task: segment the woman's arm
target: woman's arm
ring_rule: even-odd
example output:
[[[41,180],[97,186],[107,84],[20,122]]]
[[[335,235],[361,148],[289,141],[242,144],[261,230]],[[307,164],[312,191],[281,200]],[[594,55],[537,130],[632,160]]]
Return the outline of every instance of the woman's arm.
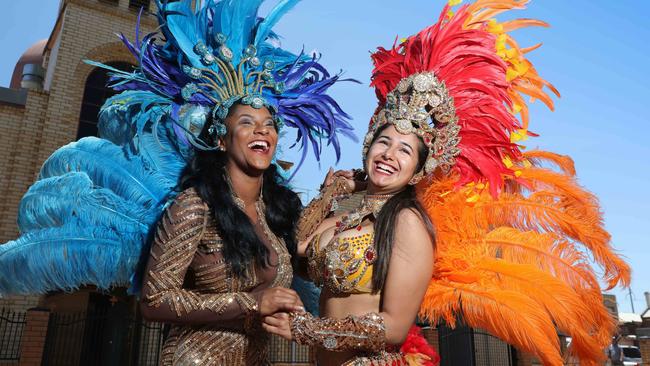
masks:
[[[296,301],[292,290],[279,288],[252,293],[244,292],[235,292],[215,294],[203,294],[183,288],[183,283],[188,268],[193,259],[208,219],[207,207],[199,197],[184,191],[165,212],[159,223],[145,272],[141,310],[144,317],[149,320],[174,323],[193,324],[219,323],[227,327],[242,328],[246,320],[250,320],[262,310],[269,314],[269,306],[275,310],[274,305],[291,305],[284,308],[294,308]]]
[[[300,256],[305,256],[306,249],[313,237],[330,227],[334,226],[336,220],[327,217],[336,209],[335,203],[335,199],[343,195],[347,194],[349,190],[346,179],[340,178],[335,180],[329,185],[325,184],[319,196],[313,199],[305,208],[302,212],[297,225],[296,237],[298,242],[298,247],[297,251]],[[329,179],[329,174],[327,180]]]
[[[411,210],[405,210],[398,215],[396,226],[395,240],[385,286],[382,292],[382,307],[379,313],[370,312],[362,316],[349,316],[343,319],[315,318],[305,313],[294,313],[289,317],[278,316],[265,318],[264,328],[268,331],[296,341],[301,344],[316,345],[330,350],[341,351],[350,349],[376,351],[384,349],[386,343],[393,344],[400,344],[405,340],[409,330],[415,319],[433,272],[434,250],[432,240],[419,214]]]
[[[380,315],[384,320],[386,328],[386,341],[390,344],[401,344],[405,340],[411,326],[415,320],[428,285],[433,274],[434,258],[434,244],[419,213],[408,209],[399,213],[397,220],[394,245],[389,265],[385,286],[382,292],[382,306]]]

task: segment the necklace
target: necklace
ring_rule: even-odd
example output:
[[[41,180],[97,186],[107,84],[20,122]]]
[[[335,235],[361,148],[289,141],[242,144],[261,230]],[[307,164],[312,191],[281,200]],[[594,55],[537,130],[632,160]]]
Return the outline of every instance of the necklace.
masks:
[[[366,194],[362,199],[358,207],[351,211],[348,215],[344,215],[336,224],[336,228],[335,235],[356,226],[356,230],[361,230],[361,221],[370,215],[372,215],[376,218],[386,202],[394,195],[392,194],[376,195]]]
[[[230,177],[228,173],[226,172],[225,171],[224,176],[227,184],[230,190],[231,196],[234,202],[237,207],[244,211],[246,206],[244,200],[242,199],[238,196],[233,188],[232,182]],[[256,201],[256,206],[259,202],[263,202],[263,180],[260,188],[260,192],[258,197]]]

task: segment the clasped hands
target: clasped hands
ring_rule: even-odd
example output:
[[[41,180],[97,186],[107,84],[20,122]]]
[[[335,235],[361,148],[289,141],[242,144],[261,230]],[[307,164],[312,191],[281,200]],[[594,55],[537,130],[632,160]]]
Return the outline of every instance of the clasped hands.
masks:
[[[304,312],[305,310],[301,300],[296,292],[291,289],[280,287],[274,287],[262,291],[261,295],[258,300],[259,312],[262,322],[263,329],[270,333],[278,335],[288,340],[292,340],[290,325],[289,313],[294,312]]]
[[[294,290],[283,288],[272,288],[264,291],[259,302],[259,307],[263,329],[272,334],[278,335],[288,340],[292,340],[290,321],[290,312],[304,312],[305,309],[298,295]],[[344,179],[348,193],[353,193],[365,189],[366,183],[361,176],[361,172],[350,170],[341,170],[335,171],[330,168],[321,187],[327,187],[334,183],[336,179]]]

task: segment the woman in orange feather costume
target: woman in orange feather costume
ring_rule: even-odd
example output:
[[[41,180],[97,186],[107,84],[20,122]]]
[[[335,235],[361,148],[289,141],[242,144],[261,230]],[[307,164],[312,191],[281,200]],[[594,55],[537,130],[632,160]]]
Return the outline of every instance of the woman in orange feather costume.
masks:
[[[375,68],[371,79],[379,102],[364,143],[364,167],[370,176],[368,161],[379,131],[394,130],[405,136],[416,135],[428,148],[426,163],[408,184],[414,186],[419,204],[423,207],[435,230],[435,252],[431,279],[421,290],[419,316],[435,324],[442,321],[453,327],[459,319],[471,327],[483,329],[524,351],[537,356],[544,365],[563,365],[558,332],[571,336],[570,354],[579,359],[581,365],[597,365],[604,361],[604,351],[617,324],[603,305],[599,280],[590,264],[594,262],[604,270],[602,280],[608,288],[629,284],[630,269],[611,247],[596,197],[578,185],[572,161],[568,157],[545,151],[526,151],[518,142],[534,134],[528,131],[529,114],[526,99],[540,100],[553,110],[553,101],[548,91],[559,96],[557,89],[540,77],[525,55],[540,45],[521,49],[508,32],[525,26],[548,26],[544,22],[526,19],[498,23],[494,17],[508,10],[524,8],[528,0],[479,0],[452,10],[459,1],[453,0],[443,10],[438,22],[388,49],[380,48],[372,56]],[[328,349],[360,329],[371,335],[360,310],[347,303],[357,317],[350,321],[343,317],[305,319],[299,313],[288,320],[280,316],[267,321],[266,329],[289,338]],[[341,178],[324,191],[318,207],[312,208],[315,219],[305,215],[299,239],[303,240],[340,220],[325,219],[336,196],[338,182],[349,180],[349,173],[340,173]],[[367,313],[380,316],[388,335],[391,315],[382,307],[395,301],[395,293],[379,291],[378,307],[368,306]],[[368,345],[360,341],[351,347],[360,356],[368,351]],[[422,359],[405,355],[403,359],[417,365]],[[308,248],[306,252],[318,260],[318,249]],[[392,253],[378,251],[376,260]],[[325,314],[337,313],[326,307]],[[337,274],[312,274],[317,277]]]

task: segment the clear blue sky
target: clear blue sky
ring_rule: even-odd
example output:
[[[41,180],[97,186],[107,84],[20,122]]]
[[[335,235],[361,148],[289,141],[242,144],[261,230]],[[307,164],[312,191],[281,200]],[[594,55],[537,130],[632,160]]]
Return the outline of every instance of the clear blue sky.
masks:
[[[634,270],[632,288],[637,313],[645,309],[643,291],[650,291],[650,240],[646,231],[650,228],[650,194],[646,191],[650,182],[647,159],[650,154],[650,120],[648,116],[650,75],[647,70],[650,60],[648,15],[650,3],[644,0],[615,1],[595,0],[591,1],[533,0],[527,10],[518,12],[517,16],[541,19],[551,23],[552,28],[538,28],[517,31],[515,35],[522,45],[531,45],[541,40],[545,45],[530,55],[540,74],[555,84],[562,94],[555,112],[549,112],[540,103],[533,106],[530,129],[542,136],[527,142],[530,148],[537,147],[569,155],[574,158],[581,183],[600,197],[607,226],[613,237],[613,243],[627,259]],[[364,85],[340,84],[334,94],[351,115],[362,137],[376,103],[373,92],[368,88],[368,79],[371,68],[369,52],[380,45],[389,46],[397,36],[407,36],[434,22],[445,0],[362,0],[304,0],[276,28],[284,38],[283,45],[291,50],[317,50],[323,54],[322,62],[333,71],[344,69],[345,75],[362,81]],[[0,15],[0,23],[4,27],[0,40],[3,50],[0,60],[0,85],[7,86],[16,60],[27,47],[39,39],[47,38],[55,21],[58,4],[55,0],[7,1]],[[334,155],[327,152],[321,161],[321,171],[313,159],[308,161],[294,182],[295,186],[314,192],[327,168],[334,163]],[[358,167],[360,163],[360,144],[344,142],[340,168]],[[631,311],[630,301],[626,291],[615,290],[621,311]]]

